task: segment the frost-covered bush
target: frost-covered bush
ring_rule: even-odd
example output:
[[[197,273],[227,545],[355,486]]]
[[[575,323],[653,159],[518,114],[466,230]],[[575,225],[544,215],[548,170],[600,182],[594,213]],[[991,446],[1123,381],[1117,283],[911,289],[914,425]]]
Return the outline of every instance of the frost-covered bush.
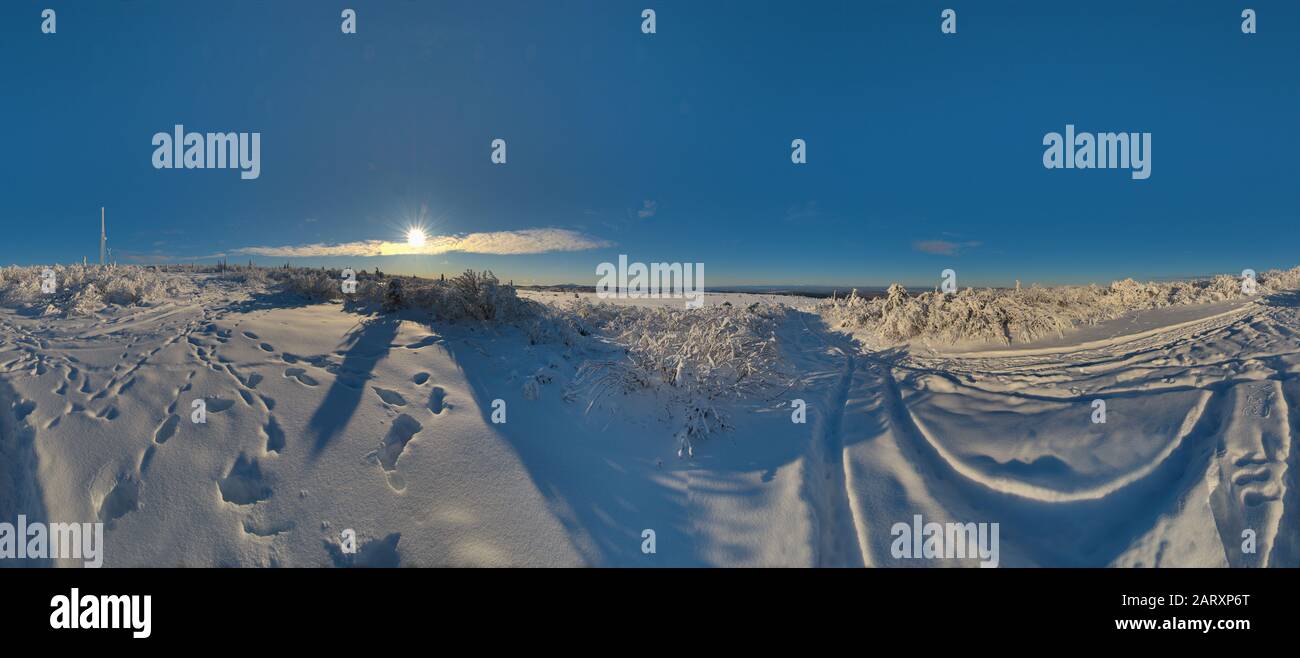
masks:
[[[442,299],[434,307],[435,315],[449,320],[505,321],[520,320],[535,314],[535,304],[519,298],[513,286],[502,285],[490,271],[478,273],[468,269],[465,273],[447,281],[444,290],[440,285],[437,289],[443,293]]]
[[[784,317],[783,306],[759,305],[748,309],[718,306],[693,310],[652,308],[636,315],[619,328],[618,339],[627,346],[629,355],[638,367],[669,386],[710,399],[725,397],[740,397],[767,387],[780,359],[775,327]]]
[[[447,322],[514,322],[534,319],[542,313],[540,304],[520,298],[513,286],[503,284],[490,272],[467,272],[447,280],[431,280],[413,277],[384,276],[359,279],[356,294],[346,296],[350,307],[358,310],[392,312],[405,308],[427,310],[435,320]]]
[[[403,292],[402,280],[398,277],[388,282],[384,292],[384,297],[382,307],[385,312],[394,312],[406,307],[406,301]]]
[[[292,293],[314,301],[326,301],[343,298],[341,278],[333,276],[329,272],[321,270],[296,270],[291,272],[285,283],[285,289]]]
[[[764,395],[779,387],[787,387],[794,378],[792,365],[783,356],[776,336],[778,325],[785,320],[785,307],[758,303],[746,308],[718,306],[695,309],[652,308],[574,302],[560,312],[572,319],[570,329],[580,332],[598,332],[600,337],[621,348],[622,353],[612,358],[590,359],[581,365],[565,397],[571,399],[586,398],[589,408],[606,396],[650,390],[667,395],[669,412],[681,416],[682,426],[678,434],[682,452],[692,452],[692,442],[730,426],[720,401],[748,399]]]
[[[45,297],[41,290],[40,270],[32,268],[7,267],[0,270],[0,302],[7,306],[16,306],[33,304]]]
[[[577,345],[585,338],[592,335],[592,330],[582,318],[568,309],[560,309],[538,304],[536,316],[527,327],[527,336],[531,345],[560,343],[570,347]]]
[[[129,306],[153,303],[179,294],[175,280],[166,278],[154,269],[136,266],[58,265],[51,266],[11,267],[0,269],[0,303],[9,306],[44,306],[44,314],[91,315],[108,305]],[[54,293],[43,293],[42,286],[46,269],[54,273]]]
[[[268,283],[271,279],[271,271],[265,268],[237,266],[219,273],[218,278],[225,280],[243,284],[253,287],[260,286]]]
[[[1268,292],[1277,292],[1287,290],[1300,290],[1300,265],[1289,270],[1271,270],[1264,272],[1257,277],[1261,288]]]
[[[855,291],[845,298],[829,300],[817,308],[833,327],[871,330],[888,341],[900,341],[922,338],[950,341],[1014,342],[1030,341],[1049,335],[1061,335],[1069,328],[1113,319],[1131,311],[1232,300],[1247,296],[1238,277],[1220,275],[1204,280],[1142,283],[1129,278],[1106,285],[1017,288],[1013,290],[966,288],[952,295],[932,291],[910,296],[901,285],[892,284],[883,297],[871,299],[858,296]],[[1270,270],[1257,276],[1258,293],[1264,294],[1300,288],[1300,267],[1289,270]]]
[[[89,283],[75,292],[63,308],[63,314],[68,315],[88,316],[103,308],[105,304],[105,300],[93,283]]]

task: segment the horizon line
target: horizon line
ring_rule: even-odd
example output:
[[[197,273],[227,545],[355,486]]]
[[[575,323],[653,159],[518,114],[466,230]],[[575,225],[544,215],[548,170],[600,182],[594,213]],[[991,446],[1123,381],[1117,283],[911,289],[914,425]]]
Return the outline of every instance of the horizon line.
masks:
[[[909,291],[939,288],[937,284],[894,280],[886,283],[833,284],[811,283],[730,282],[706,287],[705,292],[749,292],[772,293],[787,290],[794,292],[882,291],[895,284],[901,285]],[[1147,277],[1123,276],[1102,281],[1096,280],[1073,282],[1044,283],[1033,281],[1025,282],[1012,278],[1013,283],[996,283],[979,282],[971,285],[960,285],[959,288],[1014,289],[1018,283],[1022,287],[1055,287],[1105,285],[1126,279],[1149,282],[1202,281],[1230,272],[1209,274],[1168,275]],[[201,257],[185,262],[177,260],[162,262],[111,262],[103,266],[178,268],[213,268],[223,257]],[[507,275],[509,281],[527,281],[513,285],[524,288],[595,288],[597,283],[582,283],[571,280],[538,281]],[[285,263],[273,265],[258,263],[255,257],[244,262],[226,263],[229,268],[246,268],[251,264],[254,268],[272,270],[286,267],[311,270],[341,270],[345,267],[318,265],[293,265],[293,259],[287,259]],[[430,271],[418,273],[399,271],[384,272],[383,274],[434,280],[440,276],[455,276],[467,270],[492,272],[491,268],[467,268],[444,271]],[[10,264],[6,267],[38,267],[42,265],[55,265],[72,266],[77,265],[98,266],[87,258],[84,263],[45,263],[29,265]],[[377,266],[370,268],[354,268],[359,273],[381,270]]]

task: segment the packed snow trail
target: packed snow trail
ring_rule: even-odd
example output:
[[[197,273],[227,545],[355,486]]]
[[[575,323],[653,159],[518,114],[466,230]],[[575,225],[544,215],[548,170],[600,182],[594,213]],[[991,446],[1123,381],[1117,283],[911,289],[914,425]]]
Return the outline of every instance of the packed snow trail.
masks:
[[[861,540],[856,513],[846,489],[848,476],[843,437],[845,412],[856,371],[855,353],[860,349],[846,335],[828,332],[821,319],[811,314],[799,312],[798,316],[804,331],[796,347],[800,354],[816,364],[815,356],[829,363],[821,368],[840,368],[827,392],[813,412],[811,421],[814,440],[810,442],[807,479],[808,496],[817,520],[817,540],[816,565],[837,567],[866,566],[870,564],[860,545]]]
[[[1292,295],[1276,295],[1239,313],[1224,314],[1079,350],[989,356],[910,353],[906,348],[864,354],[881,379],[864,382],[853,394],[869,413],[849,415],[856,427],[846,437],[857,508],[868,510],[870,535],[885,536],[893,522],[908,522],[914,513],[936,522],[1001,522],[1003,565],[1294,565],[1296,532],[1294,502],[1291,401],[1296,398],[1300,316]],[[879,564],[896,564],[879,539],[871,544]],[[1092,423],[1093,400],[1106,401],[1106,423]],[[1241,554],[1246,532],[1256,539],[1256,553]]]

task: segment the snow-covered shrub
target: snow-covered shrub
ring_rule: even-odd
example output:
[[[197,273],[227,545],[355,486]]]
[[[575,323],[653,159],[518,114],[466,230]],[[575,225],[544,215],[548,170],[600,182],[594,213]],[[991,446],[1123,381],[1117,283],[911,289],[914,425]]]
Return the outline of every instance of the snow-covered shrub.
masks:
[[[285,285],[288,291],[314,301],[326,301],[342,298],[341,278],[335,277],[328,272],[321,270],[294,270],[289,276]]]
[[[41,272],[43,268],[19,267],[11,266],[0,270],[0,301],[7,306],[20,306],[34,304],[47,296],[41,290]]]
[[[109,275],[97,279],[103,298],[107,303],[125,306],[135,305],[168,297],[169,291],[162,281],[154,272],[141,268],[128,268],[114,267],[109,270]]]
[[[618,338],[627,345],[630,356],[644,372],[651,373],[667,385],[710,399],[722,397],[740,397],[772,384],[770,378],[780,358],[775,331],[776,326],[784,317],[784,308],[776,306],[760,305],[749,309],[714,307],[691,310],[656,308],[648,309],[622,328]]]
[[[1260,287],[1269,292],[1277,292],[1289,290],[1300,290],[1300,265],[1289,270],[1270,270],[1262,273],[1257,277]]]
[[[43,306],[46,314],[90,315],[108,305],[130,306],[153,303],[179,294],[175,280],[163,276],[153,268],[111,265],[107,266],[75,264],[70,266],[58,265],[51,266],[11,267],[0,269],[0,303],[9,306]],[[47,294],[41,290],[47,268],[54,274],[55,291]]]
[[[382,307],[385,312],[393,312],[401,309],[406,306],[406,301],[403,292],[402,280],[399,278],[395,278],[388,281],[384,291],[384,296]]]
[[[583,331],[592,331],[621,349],[622,355],[588,360],[581,365],[566,395],[567,400],[586,398],[589,408],[606,396],[650,390],[667,395],[669,411],[683,420],[678,436],[683,451],[690,452],[694,441],[729,427],[721,401],[752,399],[786,386],[795,378],[791,364],[783,356],[776,336],[778,325],[785,320],[785,307],[758,303],[746,308],[718,306],[695,309],[652,308],[575,302],[563,309]]]
[[[252,267],[236,266],[219,274],[218,278],[225,280],[244,284],[253,287],[264,285],[268,283],[271,277],[271,272],[264,268],[256,267]]]
[[[1095,285],[1004,289],[964,289],[952,295],[932,291],[910,296],[901,285],[892,284],[883,297],[871,299],[858,296],[855,290],[846,298],[834,299],[819,305],[818,310],[834,327],[854,329],[867,329],[890,341],[904,341],[916,338],[1009,343],[1062,334],[1070,328],[1110,320],[1132,311],[1232,300],[1247,296],[1238,277],[1220,275],[1204,280],[1141,283],[1130,278],[1116,281],[1105,287]],[[1257,276],[1259,294],[1300,288],[1300,267],[1289,270],[1271,270]]]
[[[104,298],[93,283],[89,283],[75,292],[66,305],[63,312],[67,315],[89,316],[103,308],[105,304]]]
[[[527,333],[530,345],[559,343],[571,347],[592,334],[592,330],[576,315],[564,309],[558,309],[544,305],[539,305],[536,316],[527,327]]]
[[[519,298],[513,286],[500,284],[497,278],[489,271],[477,273],[471,270],[447,281],[442,299],[433,309],[438,317],[449,320],[508,321],[524,319],[536,313],[535,304]]]
[[[524,321],[538,318],[542,313],[541,304],[520,298],[513,286],[501,284],[491,272],[468,272],[448,280],[432,280],[413,277],[384,276],[376,278],[360,273],[356,293],[345,295],[349,308],[364,312],[392,312],[405,308],[425,310],[437,321],[450,322],[466,321],[483,323]]]

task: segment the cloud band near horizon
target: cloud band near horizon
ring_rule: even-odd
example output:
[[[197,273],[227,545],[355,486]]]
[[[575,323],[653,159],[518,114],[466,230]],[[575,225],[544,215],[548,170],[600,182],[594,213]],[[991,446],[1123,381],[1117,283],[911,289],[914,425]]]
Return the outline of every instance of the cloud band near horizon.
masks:
[[[403,242],[369,240],[335,244],[316,244],[279,246],[275,247],[257,246],[234,249],[230,253],[256,256],[301,258],[312,257],[365,257],[407,255],[435,255],[452,252],[493,255],[522,255],[578,251],[615,246],[613,242],[565,229],[544,228],[512,231],[482,232],[455,235],[429,236],[422,245],[416,246]]]
[[[970,241],[960,242],[938,239],[940,240],[922,240],[914,241],[912,246],[914,250],[925,254],[952,256],[957,255],[964,251],[981,246],[981,241]]]

